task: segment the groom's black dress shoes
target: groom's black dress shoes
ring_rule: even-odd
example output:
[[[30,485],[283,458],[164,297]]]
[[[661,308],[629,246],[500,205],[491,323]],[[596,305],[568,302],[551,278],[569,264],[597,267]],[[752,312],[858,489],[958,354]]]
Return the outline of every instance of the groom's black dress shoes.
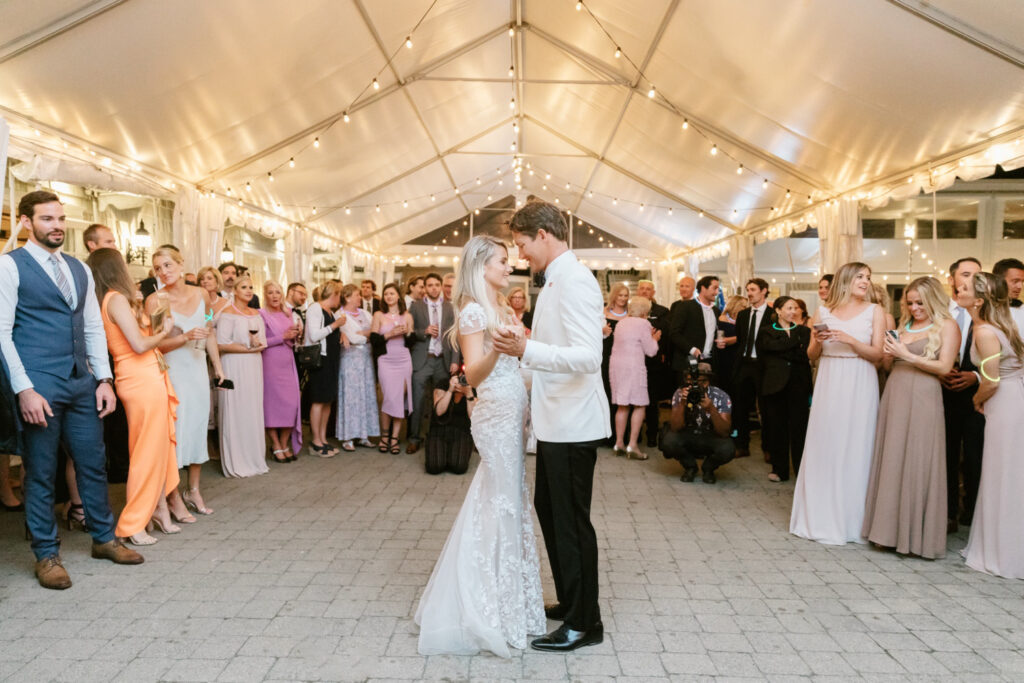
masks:
[[[531,642],[531,647],[536,650],[554,652],[565,652],[574,650],[581,647],[599,644],[603,641],[603,625],[599,621],[594,627],[586,631],[574,631],[565,624],[549,634]]]
[[[568,611],[568,608],[560,603],[555,603],[545,607],[545,614],[548,619],[561,621],[565,619]]]

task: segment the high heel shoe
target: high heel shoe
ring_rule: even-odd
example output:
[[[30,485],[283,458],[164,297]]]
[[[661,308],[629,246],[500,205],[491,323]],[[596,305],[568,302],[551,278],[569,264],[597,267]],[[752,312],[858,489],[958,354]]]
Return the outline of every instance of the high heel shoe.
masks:
[[[153,517],[150,522],[150,524],[147,528],[147,532],[151,528],[156,527],[163,533],[167,535],[176,534],[181,532],[181,528],[173,524],[173,523],[165,525],[159,518]]]
[[[648,459],[648,455],[637,448],[637,450],[630,446],[627,446],[626,451],[626,457],[629,459],[646,460]]]
[[[136,546],[147,546],[152,545],[158,542],[158,539],[150,535],[146,531],[123,538],[124,542],[126,542]],[[151,528],[151,525],[147,525],[147,529]]]
[[[77,504],[69,502],[64,515],[66,526],[69,531],[77,529],[84,531],[88,531],[83,505],[80,503]]]
[[[198,493],[198,489],[190,489],[187,491],[182,492],[182,499],[186,506],[188,508],[201,515],[211,515],[214,511],[204,505],[202,507],[196,502],[195,497]]]

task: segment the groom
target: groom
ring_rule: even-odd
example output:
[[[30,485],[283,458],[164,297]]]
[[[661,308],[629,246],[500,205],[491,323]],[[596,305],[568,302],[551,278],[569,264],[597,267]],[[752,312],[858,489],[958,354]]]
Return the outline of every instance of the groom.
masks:
[[[565,622],[555,631],[530,643],[535,650],[566,651],[603,642],[603,629],[598,606],[598,556],[596,535],[590,520],[590,511],[597,446],[610,435],[609,411],[600,373],[602,354],[603,299],[596,280],[567,247],[568,228],[557,206],[539,201],[530,201],[512,217],[510,227],[520,255],[528,259],[535,272],[544,271],[545,284],[537,299],[530,341],[510,331],[498,330],[493,346],[500,352],[522,358],[522,367],[532,371],[532,423],[538,440],[535,495],[535,506],[553,573],[558,603],[545,609],[547,617]]]

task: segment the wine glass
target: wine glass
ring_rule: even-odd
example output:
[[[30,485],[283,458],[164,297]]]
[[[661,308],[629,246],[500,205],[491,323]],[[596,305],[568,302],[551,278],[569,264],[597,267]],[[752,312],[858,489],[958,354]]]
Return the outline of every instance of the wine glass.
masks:
[[[249,340],[248,345],[250,349],[258,347],[259,342],[258,338],[259,330],[257,316],[250,316],[248,323]]]

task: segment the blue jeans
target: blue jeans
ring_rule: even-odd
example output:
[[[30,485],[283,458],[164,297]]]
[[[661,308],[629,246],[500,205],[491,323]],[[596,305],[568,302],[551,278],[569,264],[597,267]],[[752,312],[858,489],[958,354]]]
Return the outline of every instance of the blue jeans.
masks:
[[[67,447],[75,464],[76,477],[90,533],[98,544],[114,539],[115,522],[109,503],[102,424],[96,408],[96,380],[89,374],[64,380],[41,373],[29,372],[35,390],[47,400],[54,416],[46,416],[47,427],[24,425],[25,450],[22,458],[26,476],[25,483],[26,522],[32,539],[31,546],[37,560],[59,553],[59,541],[54,513],[54,490],[58,466],[58,444],[62,440]]]

